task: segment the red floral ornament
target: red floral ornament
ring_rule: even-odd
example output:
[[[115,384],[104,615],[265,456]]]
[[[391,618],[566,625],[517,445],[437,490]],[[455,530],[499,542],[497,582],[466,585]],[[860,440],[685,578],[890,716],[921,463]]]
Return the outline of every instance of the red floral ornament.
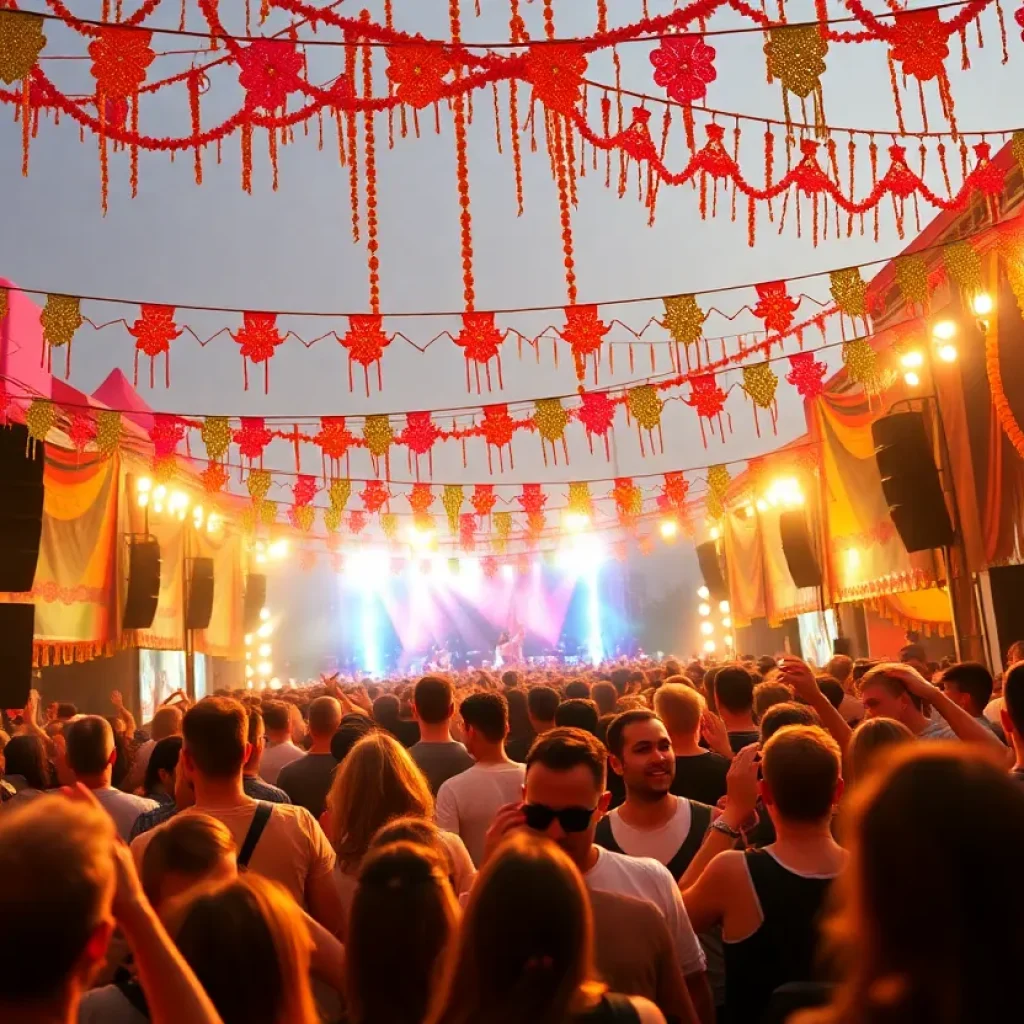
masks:
[[[541,539],[546,525],[546,515],[541,511],[527,513],[526,533],[526,539],[528,543],[536,543]],[[525,574],[527,568],[523,568],[521,562],[520,567],[520,574]]]
[[[345,417],[340,416],[322,417],[320,421],[320,429],[313,439],[314,443],[320,447],[324,456],[336,462],[347,456],[348,452],[357,440],[354,434],[347,429]]]
[[[419,457],[425,454],[429,456],[429,474],[433,475],[432,450],[440,435],[440,431],[433,420],[430,412],[413,412],[406,415],[406,424],[396,437],[397,443],[406,446],[410,461],[410,470],[412,459],[415,455],[417,479],[419,474]]]
[[[525,513],[530,514],[535,514],[541,511],[547,503],[547,496],[542,492],[540,484],[536,483],[523,484],[523,491],[515,498]]]
[[[1015,12],[1014,17],[1015,20],[1022,30],[1021,37],[1024,41],[1024,5]]]
[[[524,77],[533,87],[535,97],[551,110],[563,114],[570,114],[581,99],[583,77],[587,68],[587,58],[580,45],[572,43],[537,43],[529,47],[524,59]]]
[[[942,20],[938,8],[932,7],[918,10],[902,11],[894,15],[891,35],[890,60],[901,65],[904,73],[923,82],[944,75],[944,63],[949,54],[949,29]]]
[[[462,513],[459,517],[459,543],[460,549],[465,553],[471,553],[475,550],[476,544],[475,536],[476,524],[476,516],[472,513]]]
[[[656,84],[664,88],[669,98],[683,104],[689,104],[705,99],[708,85],[718,77],[714,65],[716,50],[707,45],[699,35],[688,35],[664,37],[660,44],[650,55],[650,60],[655,69],[653,77]]]
[[[284,337],[276,328],[277,315],[272,313],[243,312],[243,327],[238,332],[230,332],[233,339],[240,347],[240,353],[243,357],[244,387],[248,391],[248,362],[263,363],[265,370],[265,393],[269,392],[269,362],[278,346],[284,342]]]
[[[412,511],[415,525],[420,529],[429,528],[430,520],[429,510],[434,502],[435,496],[430,485],[425,483],[415,483],[407,495],[407,499]]]
[[[470,500],[476,515],[482,517],[490,515],[497,501],[497,497],[494,492],[494,485],[488,484],[476,484]]]
[[[703,374],[690,377],[691,393],[683,401],[697,412],[704,446],[708,447],[704,426],[704,420],[708,421],[710,429],[714,434],[714,420],[717,419],[723,443],[725,439],[721,416],[727,395],[718,385],[714,374]]]
[[[516,429],[515,422],[509,414],[507,404],[500,404],[484,407],[481,428],[487,447],[489,472],[493,472],[491,454],[491,447],[497,448],[500,469],[504,469],[503,461],[504,457],[503,450],[507,447],[509,456],[510,468],[514,468],[512,453],[511,442]]]
[[[759,301],[753,308],[752,313],[764,322],[766,330],[771,333],[783,333],[789,330],[793,322],[795,312],[800,303],[789,295],[784,280],[767,283],[762,283],[755,286]]]
[[[601,347],[610,327],[599,319],[597,305],[578,305],[565,307],[566,324],[561,333],[562,338],[569,344],[573,353],[577,378],[581,383],[585,380],[587,356],[594,355],[594,381],[596,386]]]
[[[452,71],[453,65],[446,52],[440,45],[424,44],[387,47],[388,65],[386,69],[387,78],[395,87],[395,96],[401,101],[419,110],[442,99],[444,87],[448,84],[443,79]]]
[[[240,421],[240,428],[233,432],[233,440],[239,446],[240,454],[251,461],[261,460],[266,447],[272,439],[272,433],[266,428],[265,420],[261,417],[242,417]]]
[[[229,479],[227,469],[220,462],[210,462],[200,475],[204,490],[209,494],[216,494],[223,490]]]
[[[503,388],[500,354],[500,347],[504,340],[504,333],[496,327],[493,312],[463,313],[463,326],[459,334],[453,339],[456,345],[463,349],[466,362],[466,375],[467,391],[471,390],[470,379],[470,363],[475,364],[476,384],[476,392],[481,394],[480,366],[485,365],[487,386],[491,391],[490,361],[494,358],[497,362],[498,385],[499,389]]]
[[[482,558],[480,563],[483,574],[486,579],[493,579],[497,574],[500,566],[497,558],[492,555],[487,555]]]
[[[643,495],[639,488],[634,483],[631,477],[615,478],[612,494],[615,502],[620,525],[630,530],[634,529],[642,510]]]
[[[789,356],[791,370],[786,376],[786,381],[795,387],[802,398],[806,400],[812,400],[819,396],[824,390],[823,380],[828,368],[826,364],[815,360],[813,352],[806,352]]]
[[[366,528],[368,521],[367,514],[360,510],[353,510],[348,514],[347,523],[349,531],[354,535],[359,535]]]
[[[316,479],[313,475],[303,474],[297,478],[293,488],[293,501],[296,506],[301,507],[310,505],[314,498],[318,489]]]
[[[162,413],[155,413],[152,426],[149,432],[149,436],[154,448],[155,459],[161,460],[174,455],[178,446],[184,438],[186,426],[182,419],[172,414]]]
[[[150,31],[110,27],[98,29],[99,35],[87,48],[92,61],[91,71],[96,83],[97,95],[113,98],[127,99],[136,96],[146,79],[146,71],[155,58],[155,54],[150,45],[151,35]]]
[[[236,58],[241,70],[239,81],[246,93],[245,106],[250,109],[276,110],[284,105],[290,93],[300,88],[303,59],[293,42],[264,39],[254,42],[240,52]]]
[[[367,513],[374,514],[380,511],[388,502],[390,495],[385,484],[379,480],[371,480],[366,483],[360,494],[360,498]]]
[[[140,353],[149,356],[151,361],[150,372],[150,387],[154,387],[154,368],[155,358],[161,354],[165,354],[166,386],[170,386],[169,373],[169,343],[181,336],[182,330],[176,326],[174,318],[175,307],[150,304],[143,304],[140,308],[140,316],[127,330],[136,340],[136,348],[134,374],[134,383],[138,385],[138,365]]]
[[[684,511],[689,489],[689,484],[681,470],[665,473],[662,488],[662,493],[658,497],[658,506],[663,511],[680,512]]]
[[[353,390],[352,362],[359,363],[363,367],[367,397],[370,393],[369,384],[369,367],[375,363],[377,368],[378,390],[382,390],[382,377],[381,362],[384,349],[390,345],[392,339],[382,330],[382,316],[373,314],[349,316],[349,330],[341,337],[340,342],[347,351],[349,358],[349,389]]]
[[[610,459],[610,450],[608,433],[614,420],[615,412],[615,405],[606,392],[592,392],[580,391],[581,403],[578,413],[578,418],[585,428],[591,453],[593,452],[593,435],[604,438],[606,457]]]
[[[83,452],[87,445],[96,438],[97,430],[97,425],[94,419],[88,412],[76,411],[72,415],[68,430],[68,436],[77,452]]]

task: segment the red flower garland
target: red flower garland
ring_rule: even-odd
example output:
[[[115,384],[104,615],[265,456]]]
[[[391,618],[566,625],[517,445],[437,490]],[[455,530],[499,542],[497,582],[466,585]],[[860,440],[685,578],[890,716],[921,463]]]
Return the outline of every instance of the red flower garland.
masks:
[[[278,346],[284,343],[284,336],[276,329],[277,315],[272,313],[244,312],[243,317],[243,326],[238,332],[229,332],[234,341],[240,346],[240,353],[243,358],[244,389],[248,391],[248,362],[263,363],[265,371],[265,393],[269,393],[269,362]]]
[[[470,379],[470,363],[475,364],[476,392],[481,394],[480,365],[485,366],[488,391],[491,391],[490,360],[496,360],[499,390],[503,388],[500,349],[505,337],[504,333],[497,328],[494,321],[496,315],[492,312],[467,312],[462,316],[463,326],[459,334],[453,338],[454,343],[463,349],[466,362],[466,375],[467,391],[471,390]]]
[[[376,480],[367,481],[360,494],[360,498],[367,513],[372,514],[378,513],[389,501],[390,495],[386,486],[382,481]]]
[[[755,289],[759,299],[752,311],[754,316],[763,320],[766,330],[773,333],[784,333],[792,326],[794,314],[799,307],[799,302],[788,295],[785,281],[756,284]]]
[[[235,59],[240,68],[239,82],[246,93],[245,104],[248,109],[259,109],[272,112],[284,106],[289,95],[303,87],[303,60],[294,43],[283,40],[261,39],[240,50]]]
[[[577,414],[579,421],[584,425],[591,454],[593,450],[593,436],[596,435],[604,439],[606,455],[610,459],[610,448],[608,434],[614,419],[616,407],[607,392],[594,392],[580,391],[581,404]]]
[[[393,47],[387,49],[388,65],[386,71],[387,78],[394,87],[394,94],[400,101],[420,110],[442,99],[444,88],[449,84],[444,78],[453,70],[453,63],[442,48],[425,44]]]
[[[508,405],[501,404],[484,407],[481,430],[487,445],[489,471],[493,472],[491,457],[491,447],[497,448],[499,460],[499,467],[504,470],[503,451],[507,446],[510,468],[514,468],[511,443],[516,427],[514,422],[508,412]]]
[[[650,60],[655,69],[653,77],[655,82],[666,90],[667,96],[679,103],[688,105],[705,99],[708,85],[716,79],[717,75],[714,65],[716,51],[698,35],[666,36],[657,48],[650,53]]]
[[[302,474],[297,478],[293,487],[293,501],[295,506],[302,507],[310,505],[314,498],[318,490],[316,478],[312,475]]]
[[[828,370],[827,364],[815,360],[814,352],[806,352],[789,356],[791,369],[785,378],[787,382],[795,387],[802,398],[806,400],[812,400],[819,396],[824,390],[824,384],[823,379]]]
[[[482,518],[489,515],[492,511],[497,501],[497,497],[494,492],[494,485],[490,484],[476,484],[470,500],[476,515]]]
[[[240,421],[240,429],[233,432],[233,440],[239,446],[240,454],[251,462],[262,458],[266,447],[273,438],[271,431],[267,429],[264,418],[258,417],[243,417]]]
[[[150,357],[150,387],[154,387],[154,366],[156,357],[161,354],[165,354],[165,386],[170,387],[169,366],[169,352],[170,342],[179,338],[183,331],[176,326],[174,318],[175,307],[151,304],[143,304],[140,308],[140,315],[127,330],[136,339],[134,369],[134,384],[138,386],[138,366],[140,353]]]
[[[570,345],[573,353],[577,378],[582,384],[586,371],[586,358],[594,354],[594,382],[597,383],[597,370],[600,357],[599,353],[605,336],[611,327],[599,319],[597,305],[590,304],[565,307],[566,324],[561,333],[562,338]]]
[[[382,330],[382,316],[373,314],[366,315],[353,315],[349,317],[349,330],[339,339],[342,346],[347,350],[349,359],[349,389],[353,390],[352,365],[354,361],[363,367],[367,397],[370,393],[368,372],[370,365],[376,364],[377,370],[378,390],[382,390],[382,375],[381,362],[384,349],[390,345],[392,339]]]

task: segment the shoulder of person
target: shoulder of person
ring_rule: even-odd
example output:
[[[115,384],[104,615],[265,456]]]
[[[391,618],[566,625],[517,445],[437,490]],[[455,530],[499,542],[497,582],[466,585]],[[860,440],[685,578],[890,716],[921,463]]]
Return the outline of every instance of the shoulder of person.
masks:
[[[665,1024],[666,1019],[662,1012],[654,1003],[645,997],[632,995],[628,997],[631,1004],[641,1024]]]

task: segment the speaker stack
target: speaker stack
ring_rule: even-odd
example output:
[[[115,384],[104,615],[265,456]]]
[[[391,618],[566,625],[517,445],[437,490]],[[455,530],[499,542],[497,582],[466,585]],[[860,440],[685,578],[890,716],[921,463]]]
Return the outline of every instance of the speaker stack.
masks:
[[[159,542],[152,538],[132,538],[129,543],[129,559],[128,583],[122,622],[123,629],[149,629],[154,620],[158,604],[161,580],[161,559]]]
[[[189,630],[200,630],[208,628],[212,614],[214,594],[214,560],[209,557],[196,557],[191,564],[191,576],[189,583],[186,625]]]
[[[801,509],[784,510],[780,515],[779,522],[781,544],[790,574],[796,587],[820,587],[822,583],[822,573],[805,512]]]
[[[701,573],[711,598],[715,600],[727,600],[729,595],[721,561],[715,542],[709,541],[696,546],[696,552]]]

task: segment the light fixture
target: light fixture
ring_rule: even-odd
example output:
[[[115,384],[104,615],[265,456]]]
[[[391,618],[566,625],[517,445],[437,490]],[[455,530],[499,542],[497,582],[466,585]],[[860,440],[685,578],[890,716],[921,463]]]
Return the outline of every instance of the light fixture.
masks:
[[[208,533],[213,533],[220,529],[221,524],[221,520],[218,514],[212,511],[207,518],[206,527]]]
[[[150,492],[152,485],[152,481],[147,477],[137,478],[136,485],[137,492],[141,494]]]
[[[574,512],[569,512],[563,518],[563,524],[566,531],[571,532],[579,532],[587,528],[590,524],[590,517],[586,514]]]
[[[758,498],[756,502],[756,507],[758,512],[763,512],[767,511],[768,507],[768,503],[762,498]]]
[[[254,674],[254,670],[250,665],[246,665],[245,670],[245,675],[247,679],[251,679]]]
[[[673,518],[663,519],[660,525],[660,533],[663,539],[670,540],[676,537],[679,529],[678,522]]]
[[[258,653],[260,657],[266,659],[271,655],[271,645],[268,643],[264,643],[259,646]]]
[[[921,367],[924,362],[924,357],[922,352],[918,350],[905,353],[900,359],[900,365],[906,369],[915,369]]]
[[[259,637],[263,639],[268,638],[272,632],[272,628],[269,622],[264,622],[259,628],[257,632]]]
[[[727,616],[727,617],[723,618],[721,624],[723,628],[727,629],[731,629],[731,618]]]
[[[154,489],[153,493],[155,501],[163,501],[167,494],[166,486],[160,484]]]
[[[956,322],[950,319],[944,319],[935,323],[932,328],[932,337],[941,341],[949,341],[957,335],[957,326]]]
[[[727,647],[733,647],[733,637],[730,635],[726,635],[724,638],[724,642]]]
[[[992,297],[987,292],[979,292],[974,295],[971,301],[972,310],[976,316],[982,317],[987,316],[993,312],[994,304]]]
[[[702,634],[706,636],[710,636],[714,631],[713,624],[709,621],[705,621],[700,624],[700,630]]]
[[[710,594],[709,590],[707,586],[701,586],[697,592],[698,597],[706,601],[709,598]]]
[[[148,507],[150,495],[148,491],[140,491],[137,498],[139,507],[144,508]]]
[[[719,611],[724,614],[728,614],[730,611],[730,606],[728,600],[722,600],[719,604]]]
[[[196,505],[193,509],[193,520],[194,524],[197,529],[202,526],[204,517],[204,511],[202,505]]]
[[[704,643],[703,648],[705,652],[710,654],[714,652],[716,648],[715,642],[709,639]]]
[[[939,348],[938,353],[940,360],[947,363],[952,363],[956,361],[958,353],[956,347],[951,344],[944,344]]]
[[[253,640],[253,636],[250,632],[249,634],[245,634],[244,640],[245,646],[251,646]]]
[[[911,388],[917,388],[920,384],[920,379],[918,373],[911,371],[909,371],[904,374],[903,378],[906,385]]]
[[[258,667],[258,672],[262,677],[270,676],[272,672],[272,665],[267,661],[262,661]]]
[[[699,614],[703,617],[709,616],[711,611],[710,605],[706,603],[701,603],[698,608]]]
[[[259,617],[261,621],[267,621],[270,617],[270,613],[268,608],[265,607],[260,610]]]
[[[267,551],[268,555],[273,559],[282,559],[288,554],[288,541],[284,537],[271,543]]]
[[[717,541],[720,535],[720,531],[717,526],[713,526],[710,531],[709,536],[712,541]]]
[[[850,547],[852,548],[847,549],[846,556],[847,568],[850,570],[855,570],[859,568],[861,563],[861,557],[858,549]]]

